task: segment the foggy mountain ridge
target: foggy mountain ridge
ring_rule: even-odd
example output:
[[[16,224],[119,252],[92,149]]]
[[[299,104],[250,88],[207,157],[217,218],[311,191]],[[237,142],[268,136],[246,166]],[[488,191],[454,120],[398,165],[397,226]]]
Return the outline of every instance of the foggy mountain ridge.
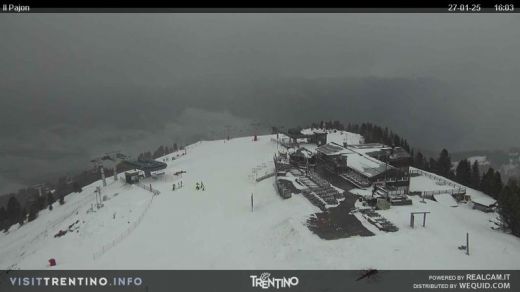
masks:
[[[152,150],[165,140],[162,136],[169,131],[181,131],[169,129],[166,124],[184,122],[194,119],[188,127],[199,129],[198,134],[184,140],[195,143],[195,139],[224,138],[225,123],[220,123],[220,137],[211,134],[207,126],[216,124],[212,119],[205,120],[205,115],[216,115],[220,112],[229,112],[231,120],[238,120],[236,127],[251,128],[250,132],[243,132],[242,135],[253,135],[251,125],[253,120],[262,122],[264,133],[272,126],[305,126],[320,120],[339,120],[345,123],[371,122],[388,127],[408,140],[412,146],[434,154],[443,147],[455,152],[467,146],[473,149],[475,144],[467,134],[473,125],[472,116],[460,114],[461,108],[466,107],[469,112],[474,105],[464,105],[458,91],[438,80],[430,78],[379,78],[375,77],[359,78],[285,78],[262,80],[252,83],[247,82],[236,85],[236,80],[216,77],[212,81],[201,85],[195,82],[172,87],[97,88],[89,90],[90,98],[80,87],[76,90],[64,89],[48,103],[40,101],[31,106],[30,99],[10,103],[8,99],[3,99],[2,104],[8,104],[19,113],[9,117],[9,123],[1,123],[6,132],[14,131],[11,139],[3,139],[0,145],[0,153],[19,168],[6,177],[24,182],[33,180],[35,175],[42,176],[38,172],[23,179],[19,176],[23,169],[33,163],[45,165],[45,169],[56,168],[50,174],[82,169],[95,153],[103,153],[126,144],[133,144],[139,140],[140,149],[133,148],[134,152]],[[492,141],[489,149],[503,149],[505,142]],[[40,129],[36,132],[30,127],[38,120]],[[77,94],[84,97],[66,98],[71,94]],[[172,132],[172,136],[180,139],[179,135]],[[173,143],[175,139],[168,137],[168,142]],[[202,111],[189,111],[198,107]],[[27,114],[31,116],[30,122],[26,118]]]
[[[70,99],[63,98],[72,92],[55,97],[55,102],[11,107],[16,114],[2,118],[2,131],[7,133],[32,135],[31,125],[36,121],[47,130],[60,137],[72,135],[86,128],[108,125],[116,128],[142,130],[156,129],[173,120],[185,109],[191,107],[215,112],[228,110],[238,117],[250,117],[268,124],[300,124],[305,125],[321,119],[326,120],[337,119],[344,122],[358,122],[371,121],[391,128],[405,136],[416,146],[435,149],[444,147],[464,149],[466,145],[459,146],[462,141],[457,141],[457,137],[462,137],[466,129],[472,121],[458,112],[463,106],[457,98],[452,98],[455,94],[437,80],[420,78],[410,80],[401,78],[390,79],[374,78],[322,78],[318,79],[298,78],[281,78],[275,81],[259,82],[251,87],[231,84],[223,82],[202,85],[190,84],[168,89],[132,88],[128,90],[110,90],[110,96],[102,90],[98,90],[89,97]],[[9,104],[9,99],[5,99],[0,105]],[[463,141],[468,144],[472,141],[464,137]],[[425,137],[419,136],[425,132],[430,134]],[[26,115],[31,115],[31,121],[27,121]],[[409,120],[414,122],[411,128]]]

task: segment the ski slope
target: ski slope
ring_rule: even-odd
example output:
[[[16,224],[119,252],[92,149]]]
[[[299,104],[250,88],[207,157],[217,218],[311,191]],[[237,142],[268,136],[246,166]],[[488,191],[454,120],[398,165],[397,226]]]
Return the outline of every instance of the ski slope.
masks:
[[[320,211],[299,194],[285,201],[275,192],[273,176],[255,184],[250,174],[258,165],[271,163],[277,148],[270,136],[259,136],[255,143],[251,137],[199,142],[187,147],[187,154],[174,153],[165,157],[169,159],[165,175],[157,179],[149,178],[142,183],[161,191],[157,197],[137,185],[128,185],[108,177],[109,185],[102,188],[102,195],[108,196],[102,208],[89,211],[95,201],[94,192],[96,186],[101,186],[100,180],[84,188],[82,192],[66,196],[66,205],[55,204],[53,211],[42,211],[37,219],[20,227],[12,227],[7,234],[0,233],[0,267],[4,269],[368,269],[520,269],[520,239],[490,228],[494,215],[471,209],[470,203],[454,208],[429,200],[422,204],[418,197],[413,197],[413,205],[393,207],[380,213],[399,228],[398,232],[382,233],[361,218],[362,223],[376,234],[370,237],[354,237],[335,240],[322,240],[304,225],[309,215]],[[410,211],[429,211],[426,228],[421,227],[418,221],[414,229],[409,227]],[[470,233],[472,249],[469,257],[457,248],[464,243],[466,231]],[[421,176],[412,179],[413,189],[427,188],[430,184]],[[71,225],[73,230],[60,237],[53,237],[58,231],[67,229]],[[195,183],[203,181],[206,191],[195,190]],[[55,257],[58,266],[49,267],[47,260]],[[181,182],[184,187],[172,191],[172,184]],[[251,193],[254,199],[254,211],[251,210]],[[173,174],[179,171],[186,171],[181,177]]]

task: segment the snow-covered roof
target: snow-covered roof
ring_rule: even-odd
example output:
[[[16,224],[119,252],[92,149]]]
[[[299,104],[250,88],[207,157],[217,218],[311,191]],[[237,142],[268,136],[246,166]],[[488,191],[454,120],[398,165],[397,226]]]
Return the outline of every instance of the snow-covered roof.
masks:
[[[308,136],[308,135],[319,134],[327,134],[327,142],[332,142],[341,145],[345,143],[349,144],[358,144],[363,143],[364,139],[360,134],[352,133],[346,131],[336,130],[329,130],[317,128],[309,128],[300,130],[300,134]]]
[[[341,155],[347,157],[347,167],[351,168],[357,172],[366,176],[367,177],[373,177],[378,175],[393,167],[367,155],[347,149],[350,152]]]
[[[362,136],[358,134],[345,131],[329,131],[327,135],[327,142],[331,142],[336,143],[342,145],[345,143],[349,144],[347,145],[354,144],[358,144],[363,143],[364,140]]]
[[[311,158],[313,154],[313,152],[305,147],[301,147],[297,149],[296,152],[301,154],[303,156],[307,158]]]
[[[411,158],[410,154],[408,152],[401,148],[394,149],[394,152],[390,155],[390,159],[398,159],[407,158]]]
[[[321,129],[314,129],[308,128],[306,129],[302,129],[300,132],[301,134],[306,135],[319,134],[323,134],[327,133],[325,130]]]
[[[371,149],[375,149],[370,144],[365,148],[361,145],[356,145],[356,147],[352,147],[348,146],[346,148],[339,145],[335,143],[329,143],[324,145],[317,148],[317,151],[325,155],[329,156],[340,155],[346,158],[347,162],[347,166],[353,170],[367,177],[373,177],[378,175],[393,167],[366,154],[361,150]]]
[[[385,148],[391,149],[392,148],[388,146],[381,143],[366,143],[364,144],[359,144],[349,145],[349,147],[361,150],[364,149],[371,151],[379,150]]]
[[[496,200],[486,195],[479,195],[473,194],[471,197],[471,201],[478,204],[486,206],[490,206],[495,204],[496,202]]]
[[[409,153],[405,151],[402,147],[396,147],[392,148],[392,147],[384,144],[378,143],[368,143],[366,144],[348,145],[348,148],[355,149],[355,151],[361,153],[369,155],[376,152],[380,152],[385,151],[383,152],[392,153],[389,158],[394,159],[405,158],[410,157]]]
[[[376,152],[384,150],[389,150],[393,149],[389,146],[379,143],[369,143],[365,144],[348,145],[349,148],[355,149],[355,151],[361,153],[366,154],[374,152]]]
[[[317,150],[317,149],[319,146],[315,144],[306,143],[303,143],[299,145],[303,145],[302,148],[306,148],[305,149],[313,154],[315,154]]]
[[[330,156],[345,154],[351,152],[351,151],[335,143],[328,143],[326,144],[321,146],[316,149],[319,152],[325,155]]]

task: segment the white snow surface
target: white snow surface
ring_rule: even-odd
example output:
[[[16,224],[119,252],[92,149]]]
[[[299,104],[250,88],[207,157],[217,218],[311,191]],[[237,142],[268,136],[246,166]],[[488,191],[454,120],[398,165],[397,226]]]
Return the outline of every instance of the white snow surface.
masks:
[[[205,141],[188,146],[187,154],[169,163],[165,176],[159,179],[146,179],[145,183],[162,192],[152,200],[152,194],[142,188],[108,180],[110,184],[102,189],[102,194],[109,198],[101,209],[87,213],[94,200],[94,188],[101,185],[99,181],[83,188],[82,192],[66,196],[66,205],[55,204],[52,211],[42,211],[37,219],[20,227],[14,227],[6,234],[0,232],[0,267],[4,269],[368,269],[520,269],[520,238],[489,228],[496,215],[473,210],[467,203],[454,208],[428,200],[423,204],[418,197],[413,197],[413,205],[393,207],[380,213],[399,228],[398,232],[386,233],[375,230],[367,221],[361,221],[376,234],[370,237],[354,237],[335,240],[322,240],[304,225],[307,217],[319,210],[299,194],[285,200],[276,193],[273,176],[256,184],[250,179],[253,168],[262,163],[271,163],[277,145],[271,141],[272,136],[259,136],[255,143],[251,136],[229,140]],[[410,211],[430,211],[425,228],[418,222],[413,230],[409,225]],[[456,247],[464,244],[466,232],[470,233],[471,251],[470,257]],[[58,238],[53,237],[58,231],[66,229],[77,220],[79,228]],[[195,191],[195,183],[202,181],[206,191]],[[183,181],[183,188],[172,191],[172,183]],[[418,178],[412,178],[412,186],[419,190],[421,182]],[[58,266],[48,267],[49,258],[55,258]],[[181,170],[187,171],[180,178],[172,174]],[[251,211],[251,197],[254,193],[254,212]]]
[[[451,194],[437,194],[439,195],[434,195],[435,200],[441,204],[450,207],[456,207],[458,206],[457,202],[453,197]]]
[[[345,131],[333,130],[327,130],[327,143],[335,143],[340,145],[344,145],[344,142],[347,142],[347,144],[359,144],[364,142],[364,137],[359,134],[349,132]]]

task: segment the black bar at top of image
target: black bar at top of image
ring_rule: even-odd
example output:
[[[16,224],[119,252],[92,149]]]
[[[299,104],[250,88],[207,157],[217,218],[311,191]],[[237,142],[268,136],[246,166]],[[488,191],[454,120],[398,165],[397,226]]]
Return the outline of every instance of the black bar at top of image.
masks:
[[[231,9],[244,11],[258,9],[280,9],[297,11],[308,9],[308,10],[324,8],[337,9],[437,9],[444,9],[453,4],[462,5],[473,5],[477,4],[484,8],[493,8],[497,4],[516,4],[517,0],[477,0],[473,1],[461,0],[444,0],[438,1],[428,0],[414,1],[408,0],[374,1],[302,1],[301,4],[292,1],[233,1],[219,1],[217,5],[213,4],[209,6],[207,2],[199,1],[167,1],[151,0],[141,1],[79,0],[72,1],[54,0],[25,1],[23,0],[0,0],[1,4],[27,5],[34,9],[124,9],[184,9],[227,10]]]

